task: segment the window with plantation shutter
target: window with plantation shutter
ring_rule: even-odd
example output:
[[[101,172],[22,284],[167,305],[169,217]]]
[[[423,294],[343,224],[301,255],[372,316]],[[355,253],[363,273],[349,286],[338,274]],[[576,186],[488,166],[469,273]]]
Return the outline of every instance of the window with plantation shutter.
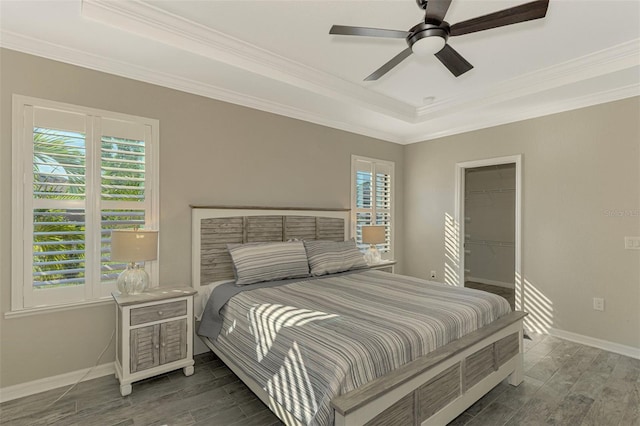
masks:
[[[93,301],[108,296],[115,287],[115,280],[126,264],[110,261],[110,234],[112,229],[135,228],[156,229],[157,205],[157,159],[158,121],[15,95],[14,100],[14,117],[13,154],[14,158],[13,193],[13,266],[12,311]],[[157,262],[145,266],[152,277],[157,274]]]
[[[384,225],[386,229],[386,242],[377,246],[384,258],[393,258],[393,193],[394,163],[389,161],[373,159],[353,155],[352,160],[352,203],[351,207],[353,228],[352,234],[361,250],[365,250],[368,246],[362,243],[362,225]]]

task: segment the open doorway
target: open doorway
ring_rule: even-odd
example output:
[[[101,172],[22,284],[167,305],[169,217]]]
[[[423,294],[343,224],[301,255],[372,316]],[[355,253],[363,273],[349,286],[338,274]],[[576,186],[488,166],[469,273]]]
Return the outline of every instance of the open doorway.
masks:
[[[465,168],[464,219],[465,223],[464,244],[464,286],[479,289],[500,295],[509,301],[513,309],[515,309],[515,175],[516,166],[515,162],[497,165],[469,168]]]
[[[513,309],[522,310],[521,262],[521,155],[512,156],[460,163],[456,164],[456,208],[455,217],[458,228],[458,285],[481,289],[501,295],[509,301]]]

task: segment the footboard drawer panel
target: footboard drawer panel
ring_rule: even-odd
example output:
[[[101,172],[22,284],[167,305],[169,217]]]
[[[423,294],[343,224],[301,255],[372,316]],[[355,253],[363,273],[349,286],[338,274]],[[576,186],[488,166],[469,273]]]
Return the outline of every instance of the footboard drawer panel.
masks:
[[[442,408],[460,396],[461,392],[460,383],[460,362],[456,364],[443,372],[424,385],[419,388],[418,393],[420,412],[420,422],[430,417]]]
[[[499,367],[519,353],[519,333],[514,333],[501,339],[495,343],[495,356],[497,367]]]
[[[465,360],[466,367],[465,368],[465,391],[473,386],[489,374],[495,370],[494,365],[494,345],[492,344],[467,357]]]
[[[416,424],[415,417],[415,408],[414,393],[410,393],[393,405],[365,424],[365,426],[403,426],[414,425]]]

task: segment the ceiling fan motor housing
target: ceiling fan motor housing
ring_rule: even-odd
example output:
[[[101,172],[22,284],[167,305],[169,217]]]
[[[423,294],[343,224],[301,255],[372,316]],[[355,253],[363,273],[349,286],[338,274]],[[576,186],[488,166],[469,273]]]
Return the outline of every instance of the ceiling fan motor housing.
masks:
[[[424,10],[425,16],[424,20],[407,31],[362,27],[335,25],[331,27],[330,34],[393,38],[404,38],[409,47],[397,54],[365,79],[365,81],[377,80],[399,64],[412,54],[423,57],[433,55],[456,77],[461,75],[473,69],[473,65],[447,43],[449,37],[473,33],[546,17],[549,0],[534,0],[527,3],[512,7],[457,23],[452,26],[444,20],[452,0],[415,0],[418,6]]]
[[[405,39],[408,45],[414,53],[421,56],[436,53],[443,48],[447,41],[449,36],[449,25],[445,22],[439,25],[422,22],[409,29],[409,36]]]

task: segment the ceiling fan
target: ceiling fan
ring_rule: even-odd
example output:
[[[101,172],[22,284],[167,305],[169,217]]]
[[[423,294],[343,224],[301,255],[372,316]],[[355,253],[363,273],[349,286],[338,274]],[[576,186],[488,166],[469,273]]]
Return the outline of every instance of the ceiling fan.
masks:
[[[420,56],[434,54],[451,73],[457,77],[470,70],[474,67],[447,43],[449,37],[462,35],[541,18],[545,17],[549,0],[538,0],[461,22],[451,25],[444,20],[452,0],[416,0],[419,7],[425,10],[425,19],[407,31],[374,28],[333,25],[329,34],[393,38],[405,38],[409,47],[405,49],[366,78],[365,81],[377,80],[396,66],[413,53]]]

